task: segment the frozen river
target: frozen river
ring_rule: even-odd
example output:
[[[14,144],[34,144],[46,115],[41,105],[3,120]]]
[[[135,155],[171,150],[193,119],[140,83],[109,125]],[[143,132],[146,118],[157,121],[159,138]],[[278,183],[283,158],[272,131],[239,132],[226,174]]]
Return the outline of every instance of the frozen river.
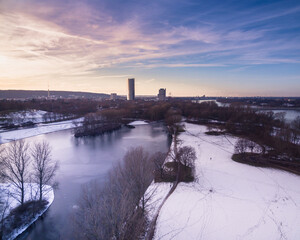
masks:
[[[39,220],[27,231],[17,238],[19,240],[47,240],[70,239],[71,223],[71,217],[72,213],[76,207],[76,201],[79,195],[80,189],[83,184],[95,179],[101,182],[105,181],[107,172],[109,171],[113,164],[121,160],[128,149],[132,147],[143,146],[149,153],[153,153],[157,151],[167,152],[169,148],[170,140],[164,126],[158,123],[153,124],[137,126],[133,129],[123,128],[115,132],[92,138],[74,138],[71,130],[66,130],[27,138],[27,141],[31,143],[44,140],[48,141],[52,148],[52,154],[53,158],[59,161],[60,167],[56,178],[59,183],[59,187],[55,192],[55,200],[43,218]]]

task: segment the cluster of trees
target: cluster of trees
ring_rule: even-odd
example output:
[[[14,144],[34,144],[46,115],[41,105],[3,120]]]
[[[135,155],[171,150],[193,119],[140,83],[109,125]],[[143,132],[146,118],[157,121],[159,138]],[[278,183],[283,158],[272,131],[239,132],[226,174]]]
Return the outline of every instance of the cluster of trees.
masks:
[[[215,103],[202,103],[197,106],[192,103],[181,103],[181,105],[186,107],[182,107],[183,116],[195,122],[207,124],[213,124],[218,126],[228,133],[247,138],[254,142],[258,143],[263,149],[267,146],[273,149],[274,154],[286,154],[295,159],[300,158],[300,153],[299,142],[300,136],[299,125],[299,118],[295,119],[292,123],[286,123],[283,114],[275,114],[272,112],[258,112],[255,110],[247,107],[241,106],[218,107]]]
[[[123,110],[115,109],[104,109],[104,110],[94,113],[92,113],[86,114],[82,123],[75,122],[75,137],[89,136],[93,136],[116,130],[120,128],[122,123],[122,118],[124,115]]]
[[[263,146],[265,145],[270,147],[276,149],[278,153],[282,152],[289,155],[294,158],[300,158],[299,141],[299,119],[288,125],[284,120],[284,115],[279,115],[272,112],[260,112],[254,109],[237,104],[232,104],[228,107],[220,107],[214,102],[194,103],[190,101],[180,100],[170,100],[165,102],[145,101],[144,100],[130,101],[119,100],[115,101],[101,101],[81,99],[71,99],[69,100],[60,99],[56,100],[34,100],[25,102],[11,101],[0,101],[0,106],[5,103],[11,107],[15,104],[15,108],[32,108],[39,109],[51,112],[69,114],[68,116],[81,116],[85,115],[84,125],[77,130],[77,135],[91,135],[111,130],[118,129],[124,121],[132,119],[142,119],[154,121],[164,120],[169,125],[181,116],[185,117],[188,121],[204,124],[211,124],[212,122],[220,127],[225,131],[232,134],[245,137]],[[57,114],[49,117],[53,120]],[[171,113],[175,111],[177,114]]]
[[[93,135],[117,129],[127,120],[134,119],[142,119],[154,121],[164,120],[168,126],[173,124],[171,123],[182,116],[191,121],[204,124],[209,124],[213,122],[227,132],[248,138],[262,146],[266,145],[277,150],[278,153],[282,152],[289,155],[294,158],[300,158],[299,141],[299,119],[288,125],[284,120],[284,116],[276,114],[272,112],[261,112],[243,105],[232,104],[228,107],[220,107],[214,102],[204,102],[200,104],[182,100],[176,100],[161,102],[139,100],[135,101],[125,101],[121,100],[113,101],[101,101],[81,99],[59,99],[57,100],[33,100],[25,102],[11,101],[0,101],[0,106],[5,104],[11,107],[20,108],[31,108],[44,110],[50,112],[45,120],[49,120],[54,121],[62,113],[70,117],[81,116],[85,116],[83,126],[77,129],[75,134],[79,136],[88,135]]]
[[[75,117],[73,114],[64,114],[53,112],[46,112],[43,116],[43,122],[50,122],[61,121],[65,120],[72,119]]]
[[[300,118],[298,115],[298,117],[288,124],[288,123],[283,124],[283,126],[280,130],[276,132],[276,136],[286,142],[289,142],[295,144],[300,144]]]
[[[291,172],[300,175],[300,161],[295,160],[291,159],[288,155],[280,154],[274,154],[275,149],[269,148],[266,151],[266,147],[259,145],[252,141],[248,139],[243,138],[239,138],[235,145],[235,154],[233,154],[232,159],[235,161],[252,165],[262,167],[268,167],[275,168]]]
[[[5,113],[7,112],[16,111],[22,111],[27,109],[27,108],[23,101],[9,100],[0,100],[0,110]]]
[[[3,127],[8,129],[12,128],[25,127],[34,125],[37,121],[38,120],[38,122],[47,122],[60,121],[74,118],[76,116],[69,114],[63,114],[52,112],[47,112],[43,114],[41,119],[35,119],[38,117],[38,118],[41,116],[37,115],[37,114],[35,110],[23,110],[25,111],[11,112],[6,114],[2,114],[1,122]]]
[[[255,153],[265,153],[265,148],[263,148],[254,142],[244,138],[241,138],[236,142],[235,147],[235,154],[239,154],[243,155],[248,152]]]
[[[173,136],[173,146],[172,150],[169,154],[172,161],[165,164],[162,170],[161,168],[158,175],[156,171],[155,180],[158,181],[165,181],[169,182],[176,181],[177,183],[182,181],[185,182],[189,182],[194,180],[194,171],[196,156],[195,149],[190,146],[181,146],[181,142],[177,139],[181,131],[184,131],[183,127],[181,123],[181,116],[182,112],[180,108],[171,107],[168,111],[165,116],[165,121],[169,129],[169,131]]]
[[[141,239],[144,235],[148,224],[146,216],[148,211],[147,202],[151,199],[151,194],[144,195],[153,178],[153,172],[155,165],[162,164],[166,154],[158,153],[151,156],[140,147],[131,149],[127,152],[122,162],[115,165],[109,173],[107,182],[103,186],[96,182],[89,183],[83,187],[79,201],[79,207],[74,216],[74,239],[93,239],[97,240],[104,239]]]
[[[43,99],[33,99],[28,101],[14,100],[0,100],[0,110],[2,114],[6,114],[10,112],[30,110],[32,109],[41,110],[58,114],[70,116],[82,116],[88,113],[97,111],[99,103],[100,102],[96,100],[84,99],[58,99],[54,100],[54,99],[49,100]]]
[[[185,146],[179,148],[176,153],[173,149],[174,152],[170,153],[170,158],[171,156],[172,161],[163,164],[159,162],[155,164],[155,169],[154,174],[155,178],[155,182],[190,182],[194,180],[194,175],[196,155],[194,147],[189,146]]]
[[[3,148],[0,156],[0,160],[2,167],[1,176],[4,180],[4,182],[12,184],[18,191],[15,197],[20,203],[22,205],[24,204],[25,196],[25,183],[32,182],[38,183],[39,187],[39,198],[40,202],[43,198],[44,187],[48,184],[52,184],[52,181],[58,168],[58,163],[51,158],[51,148],[48,142],[35,143],[32,147],[24,140],[18,140],[10,143],[7,148]]]
[[[38,183],[38,190],[33,195],[34,199],[38,199],[38,201],[42,203],[45,191],[48,191],[47,185],[53,184],[55,174],[58,168],[58,163],[51,158],[51,150],[50,146],[47,142],[35,143],[32,147],[24,140],[17,141],[14,141],[4,148],[1,149],[0,162],[0,171],[1,182],[10,184],[15,191],[13,192],[5,191],[0,187],[0,195],[2,198],[0,201],[0,217],[1,215],[0,224],[0,240],[2,236],[4,223],[4,217],[7,215],[7,211],[9,207],[8,197],[13,197],[19,202],[21,207],[24,206],[25,202],[26,184],[31,183]]]
[[[157,182],[177,182],[175,183],[184,182],[190,182],[194,181],[194,175],[196,155],[195,150],[193,147],[189,146],[183,146],[185,147],[181,147],[175,152],[170,154],[170,155],[173,160],[173,161],[165,163],[159,175],[158,176],[156,171],[155,180]]]

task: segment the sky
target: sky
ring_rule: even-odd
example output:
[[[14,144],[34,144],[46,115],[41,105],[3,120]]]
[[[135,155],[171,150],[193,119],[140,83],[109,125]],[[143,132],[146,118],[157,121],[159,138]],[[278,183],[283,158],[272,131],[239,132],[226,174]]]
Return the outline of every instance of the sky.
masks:
[[[59,90],[127,94],[127,79],[134,77],[136,81],[136,95],[156,95],[159,88],[167,88],[167,95],[178,96],[300,96],[300,1],[278,0],[269,1],[183,0],[63,0],[0,0],[0,89],[48,90]]]

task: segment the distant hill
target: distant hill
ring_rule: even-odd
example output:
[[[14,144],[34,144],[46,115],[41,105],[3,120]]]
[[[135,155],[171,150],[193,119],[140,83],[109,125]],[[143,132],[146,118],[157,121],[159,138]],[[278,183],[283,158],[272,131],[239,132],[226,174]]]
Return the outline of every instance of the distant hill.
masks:
[[[34,90],[0,90],[0,99],[25,99],[36,98],[47,97],[48,95],[48,91]],[[50,93],[51,97],[60,98],[60,97],[65,98],[109,98],[108,94],[99,93],[83,92],[63,91],[50,91]]]

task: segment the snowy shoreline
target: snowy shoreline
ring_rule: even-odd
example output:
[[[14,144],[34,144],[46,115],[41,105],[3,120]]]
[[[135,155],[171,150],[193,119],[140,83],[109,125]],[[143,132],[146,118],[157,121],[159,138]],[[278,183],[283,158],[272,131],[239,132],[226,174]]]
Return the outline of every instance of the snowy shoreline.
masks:
[[[16,140],[18,140],[35,136],[48,133],[64,130],[71,129],[75,127],[73,121],[80,122],[84,119],[80,118],[75,120],[70,120],[64,121],[45,124],[40,124],[36,127],[17,130],[8,131],[0,133],[0,144],[2,144],[10,142]]]
[[[281,238],[290,240],[299,239],[300,235],[300,209],[297,204],[300,200],[300,193],[298,189],[300,182],[299,176],[275,169],[260,168],[234,162],[231,158],[234,151],[234,145],[238,138],[223,135],[217,136],[206,135],[207,128],[203,126],[185,123],[186,132],[180,133],[179,138],[184,146],[191,146],[195,148],[197,157],[195,164],[196,181],[192,183],[180,183],[164,204],[159,214],[153,239],[201,239],[210,240],[233,239],[277,239]],[[169,183],[153,183],[149,187],[146,194],[155,189],[155,195],[148,204],[150,213],[149,220],[153,216],[162,200],[171,187]]]
[[[48,202],[44,209],[39,213],[35,215],[33,219],[27,224],[22,225],[20,228],[16,229],[3,239],[12,240],[16,238],[25,231],[35,222],[46,212],[53,202],[54,200],[54,191],[52,187],[50,186],[45,186],[46,189],[44,195],[44,199]],[[19,202],[11,195],[14,195],[14,192],[18,192],[17,191],[14,186],[13,186],[9,184],[0,184],[1,189],[3,189],[5,195],[9,195],[8,199],[7,200],[9,204],[9,210],[6,214],[5,216],[8,216],[10,211],[15,208],[19,205]],[[39,188],[38,184],[32,183],[26,183],[25,186],[25,202],[28,201],[33,200],[37,200],[37,198],[32,196],[32,193],[37,192]]]
[[[144,125],[150,124],[149,123],[143,120],[137,120],[135,121],[131,122],[127,125],[135,126]]]
[[[78,122],[79,123],[83,121],[83,118],[77,118],[79,119],[56,122],[44,124],[40,124],[34,127],[30,128],[21,129],[17,130],[7,131],[0,132],[0,145],[3,144],[13,141],[36,136],[38,135],[50,133],[74,128],[74,121]],[[148,122],[140,120],[136,121],[134,121],[129,123],[128,125],[133,126],[137,126],[150,124]]]

